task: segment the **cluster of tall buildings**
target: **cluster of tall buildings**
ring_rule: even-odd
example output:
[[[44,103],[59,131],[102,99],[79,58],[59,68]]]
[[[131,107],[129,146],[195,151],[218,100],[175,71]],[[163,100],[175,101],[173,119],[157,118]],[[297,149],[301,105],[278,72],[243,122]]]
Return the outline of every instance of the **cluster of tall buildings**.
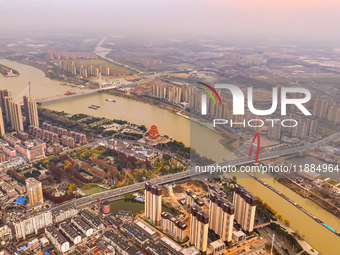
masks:
[[[202,92],[200,89],[186,85],[182,86],[184,87],[170,86],[152,86],[150,96],[156,98],[162,99],[175,104],[184,104],[192,110],[197,112],[201,112],[201,100]],[[240,123],[247,122],[250,117],[250,114],[240,115],[233,115],[232,107],[233,107],[232,99],[226,99],[222,100],[222,104],[216,104],[211,97],[207,97],[207,115],[211,117],[219,118],[224,119],[229,119],[233,120],[233,123]],[[241,127],[243,124],[236,124],[232,127]],[[216,91],[220,94],[219,90]]]
[[[216,186],[211,184],[209,187],[209,213],[203,210],[204,201],[199,199],[192,191],[187,190],[186,194],[185,203],[190,209],[191,214],[190,219],[190,225],[189,242],[205,255],[208,244],[208,232],[211,230],[220,237],[221,242],[226,243],[231,242],[233,238],[234,220],[239,224],[240,228],[248,234],[253,232],[254,226],[256,206],[259,200],[240,185],[235,185],[234,191],[233,204],[227,199],[227,195]],[[165,212],[161,212],[161,206],[162,202],[161,195],[161,188],[154,184],[147,182],[145,185],[145,216],[148,221],[155,225],[160,225],[163,230],[179,241],[185,240],[185,232],[188,226],[170,214]]]
[[[234,219],[238,223],[242,230],[244,230],[247,234],[253,232],[255,217],[256,206],[258,202],[257,198],[247,191],[240,185],[236,185],[234,191],[233,203],[229,202],[225,193],[219,190],[217,186],[213,185],[209,185],[209,198],[210,202],[209,207],[209,214],[196,204],[191,207],[190,234],[190,244],[192,244],[205,255],[207,249],[208,233],[209,229],[219,236],[221,241],[225,243],[231,242],[233,238]]]
[[[264,59],[262,54],[261,54],[241,55],[241,54],[233,52],[227,52],[229,53],[224,53],[223,56],[225,59],[230,60],[234,63],[237,62],[245,64],[250,64],[257,65],[262,64],[267,62],[267,59]]]
[[[322,119],[326,119],[336,124],[340,124],[340,104],[337,103],[333,101],[331,101],[327,99],[323,99],[318,97],[314,100],[312,113],[314,117],[320,118]]]
[[[156,59],[154,60],[141,60],[141,63],[145,66],[151,66],[158,65],[162,64],[162,60],[160,59]]]
[[[2,152],[0,152],[5,154],[9,157],[14,157],[18,153],[20,153],[26,157],[29,161],[37,159],[45,156],[45,148],[42,144],[33,142],[26,142],[23,144],[21,144],[21,140],[28,140],[28,134],[24,132],[24,125],[21,105],[13,101],[11,94],[8,90],[5,89],[0,91],[0,134],[10,145],[1,142],[1,146]],[[30,85],[29,83],[29,96],[23,96],[23,104],[25,119],[26,124],[39,129],[39,122],[37,106],[36,102],[31,92]],[[3,115],[5,119],[10,125],[13,130],[17,131],[17,135],[16,137],[10,134],[5,134],[4,121]]]
[[[0,105],[1,109],[0,124],[0,134],[2,137],[5,133],[3,117],[5,115],[6,120],[11,126],[13,130],[18,131],[24,131],[23,118],[21,107],[19,103],[17,103],[12,99],[10,91],[5,89],[0,91]],[[26,121],[29,125],[39,126],[38,112],[36,103],[30,91],[29,97],[24,96],[23,98]]]
[[[97,59],[98,57],[98,56],[92,53],[86,52],[70,52],[64,51],[48,50],[46,54],[46,57],[51,60],[55,60],[66,59],[64,60],[73,59],[71,60],[80,59]]]
[[[172,236],[177,240],[181,242],[185,239],[185,234],[187,227],[185,223],[177,219],[171,214],[166,212],[162,212],[162,203],[161,188],[157,185],[147,182],[145,185],[145,215],[146,219],[152,223],[152,224],[160,226],[164,231]]]
[[[280,141],[284,133],[289,135],[292,137],[296,137],[300,139],[305,139],[310,136],[314,136],[315,135],[317,131],[318,121],[313,119],[298,118],[294,118],[294,116],[292,114],[288,117],[293,119],[297,121],[297,125],[295,126],[294,125],[293,121],[287,121],[286,125],[290,125],[295,127],[292,127],[282,127],[281,123],[274,123],[273,126],[269,126],[268,130],[268,134],[267,137],[269,140]]]
[[[84,64],[80,62],[71,60],[58,60],[58,66],[65,71],[70,73],[74,75],[78,75],[83,77],[86,78],[92,76],[99,76],[99,74],[106,75],[113,75],[114,71],[109,68],[108,66],[102,65],[98,65]]]
[[[184,86],[186,87],[182,88],[174,86],[152,86],[151,90],[151,94],[150,96],[168,101],[175,104],[179,104],[182,102],[188,102],[189,100],[189,86]]]

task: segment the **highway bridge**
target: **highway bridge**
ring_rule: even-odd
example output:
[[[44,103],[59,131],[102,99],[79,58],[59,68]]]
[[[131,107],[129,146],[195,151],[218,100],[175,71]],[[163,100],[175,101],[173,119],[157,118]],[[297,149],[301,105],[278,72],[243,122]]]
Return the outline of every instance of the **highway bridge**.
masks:
[[[84,90],[80,92],[68,94],[57,95],[50,97],[36,99],[37,104],[41,105],[41,104],[59,100],[67,99],[75,97],[83,96],[93,94],[99,92],[110,90],[116,88],[115,86],[105,86],[107,87],[103,87],[96,89],[92,89]],[[23,103],[20,104],[23,105]]]
[[[127,186],[115,189],[104,191],[103,192],[84,197],[78,199],[74,199],[55,206],[50,210],[53,212],[62,209],[68,208],[72,206],[79,206],[87,204],[98,201],[97,199],[104,200],[130,193],[138,191],[144,188],[145,182],[140,182],[142,183],[137,183]],[[287,149],[279,151],[274,151],[269,153],[261,154],[260,153],[259,160],[263,160],[296,153],[309,149],[313,149],[318,147],[323,146],[330,142],[335,141],[340,139],[340,132],[321,140],[314,143],[308,143],[302,146]],[[197,171],[197,173],[193,167],[192,169],[177,173],[164,176],[150,180],[149,182],[160,185],[200,175],[203,172]],[[218,163],[218,165],[222,167],[224,166],[233,165],[237,166],[254,162],[255,156],[251,156],[222,162]],[[209,166],[216,166],[217,164],[213,164]]]

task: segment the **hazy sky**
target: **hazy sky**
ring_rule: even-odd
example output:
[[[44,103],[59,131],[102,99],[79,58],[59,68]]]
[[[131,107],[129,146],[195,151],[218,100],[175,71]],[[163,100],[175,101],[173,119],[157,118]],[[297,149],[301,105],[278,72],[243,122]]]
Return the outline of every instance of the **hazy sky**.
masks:
[[[219,34],[223,36],[235,35],[239,36],[274,37],[280,36],[312,39],[316,38],[335,39],[340,39],[339,27],[340,23],[340,0],[334,0],[118,0],[17,0],[13,1],[7,0],[0,0],[0,21],[4,30],[21,30],[32,31],[49,29],[50,30],[71,29],[92,31],[96,29],[119,34],[139,34],[143,33],[164,34]]]

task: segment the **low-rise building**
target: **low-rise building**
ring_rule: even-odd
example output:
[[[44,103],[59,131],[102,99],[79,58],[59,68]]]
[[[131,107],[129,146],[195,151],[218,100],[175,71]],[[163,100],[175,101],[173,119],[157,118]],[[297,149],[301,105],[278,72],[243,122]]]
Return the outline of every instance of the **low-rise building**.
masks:
[[[97,229],[98,230],[103,228],[104,227],[103,223],[98,216],[96,216],[91,212],[88,210],[84,210],[80,212],[81,217],[95,229]]]
[[[178,255],[176,254],[180,255],[183,247],[179,245],[175,242],[165,236],[163,236],[163,237],[159,239],[160,244],[161,244],[168,250],[173,254]]]
[[[63,235],[59,232],[57,228],[52,225],[45,228],[45,233],[47,237],[51,242],[60,252],[64,253],[68,251],[70,247],[70,245],[69,243]]]
[[[53,219],[55,223],[61,222],[78,214],[78,210],[76,208],[72,207],[69,208],[65,210],[60,210],[53,212]]]
[[[66,236],[75,244],[76,244],[80,243],[82,239],[81,237],[76,230],[71,227],[69,223],[64,222],[59,225],[59,228],[64,234]]]
[[[183,242],[185,238],[185,232],[187,228],[187,225],[183,222],[177,219],[172,215],[171,214],[166,212],[162,212],[161,217],[161,227],[165,232],[169,234],[173,237],[180,242]]]
[[[87,236],[89,236],[93,235],[93,228],[86,223],[80,216],[76,215],[71,220],[71,221],[81,232]]]
[[[134,224],[139,228],[144,231],[145,235],[149,237],[149,238],[153,240],[157,240],[158,238],[157,232],[153,230],[142,222],[140,221],[135,221]]]
[[[103,239],[107,242],[114,247],[118,254],[125,255],[133,254],[130,252],[136,250],[128,243],[125,240],[118,236],[115,232],[111,231],[105,231],[103,235]]]
[[[192,191],[189,188],[186,192],[185,203],[188,208],[192,207],[195,204],[199,206],[203,206],[204,204],[204,203],[203,199],[198,196]]]

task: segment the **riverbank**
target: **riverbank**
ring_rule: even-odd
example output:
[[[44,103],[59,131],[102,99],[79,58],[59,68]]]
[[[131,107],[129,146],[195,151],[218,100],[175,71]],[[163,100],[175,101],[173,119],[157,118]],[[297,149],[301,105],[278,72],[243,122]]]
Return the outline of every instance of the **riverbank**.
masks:
[[[326,201],[320,198],[314,194],[304,189],[292,181],[288,179],[284,178],[278,178],[277,181],[301,196],[308,199],[317,204],[321,207],[327,211],[340,219],[340,210]]]

